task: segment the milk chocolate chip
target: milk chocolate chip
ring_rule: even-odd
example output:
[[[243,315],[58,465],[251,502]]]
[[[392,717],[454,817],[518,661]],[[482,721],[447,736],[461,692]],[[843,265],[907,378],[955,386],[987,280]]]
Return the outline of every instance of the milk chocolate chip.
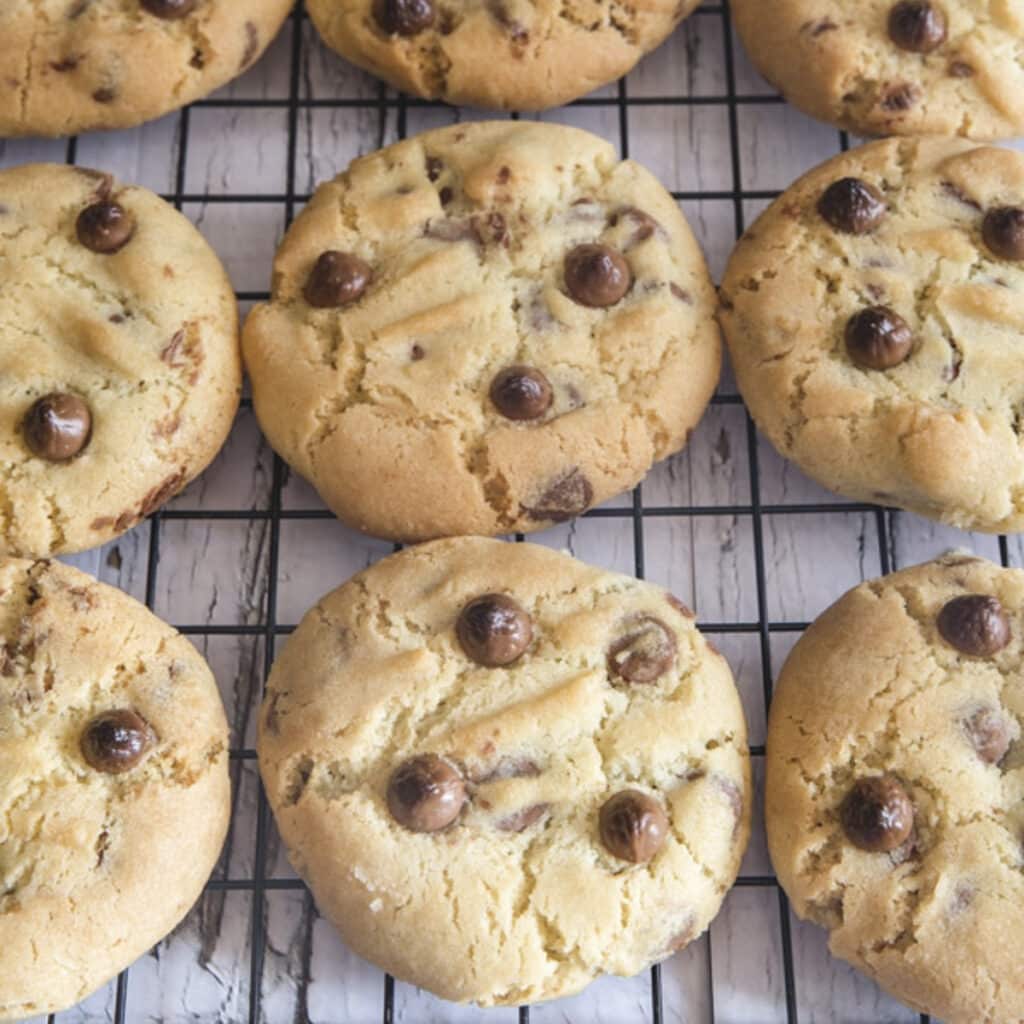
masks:
[[[896,4],[891,8],[888,23],[888,29],[891,40],[900,48],[908,51],[925,54],[936,50],[947,39],[947,27],[945,17],[933,3],[906,0]]]
[[[988,212],[983,223],[983,237],[986,245],[998,258],[1010,261],[1024,261],[1024,209],[1017,207],[1002,207]]]
[[[75,395],[63,393],[51,393],[39,399],[29,408],[22,425],[23,434],[27,445],[35,455],[52,462],[67,461],[80,453],[90,441],[92,423],[90,409],[82,399]]]
[[[156,741],[153,731],[147,722],[133,710],[120,709],[101,714],[91,721],[82,735],[80,745],[82,754],[87,763],[96,770],[110,774],[121,774],[136,768]]]
[[[624,790],[611,797],[601,808],[599,818],[599,829],[602,843],[613,856],[636,864],[649,862],[662,846],[668,829],[668,818],[662,806],[652,796],[637,790]]]
[[[540,371],[532,367],[517,365],[503,370],[493,380],[490,390],[491,401],[501,414],[511,420],[522,421],[538,419],[548,411],[553,401],[553,390],[546,376]]]
[[[442,758],[434,754],[424,754],[406,760],[392,773],[387,790],[387,804],[392,817],[409,831],[427,833],[444,830],[457,819],[466,800],[465,782],[458,770]]]
[[[988,764],[998,764],[1005,756],[1010,746],[1011,738],[1006,718],[994,708],[987,707],[979,709],[962,723],[969,741],[982,761]]]
[[[887,306],[873,306],[862,310],[850,318],[845,328],[845,339],[847,351],[853,362],[863,369],[884,370],[897,366],[908,358],[913,347],[913,333],[905,320]]]
[[[950,645],[963,653],[973,657],[991,657],[1009,644],[1011,633],[1008,619],[999,599],[990,596],[973,594],[955,598],[946,603],[937,617],[937,627],[944,640]]]
[[[474,662],[489,667],[498,667],[510,664],[518,659],[530,645],[533,635],[532,621],[525,609],[513,599],[501,594],[487,594],[473,600],[463,608],[456,625],[457,637],[464,651]]]
[[[818,204],[819,215],[835,229],[846,234],[863,235],[870,233],[879,225],[888,209],[878,189],[860,179],[852,177],[846,177],[831,184],[822,195]]]
[[[378,23],[385,32],[409,37],[415,35],[435,24],[436,12],[432,0],[377,0],[375,7],[375,16]]]
[[[611,674],[633,684],[648,684],[656,681],[673,667],[676,657],[676,636],[662,621],[652,616],[644,616],[629,622],[628,633],[611,647],[607,658]]]
[[[914,823],[914,807],[904,787],[894,775],[886,775],[859,779],[847,794],[840,808],[840,820],[848,838],[856,847],[869,852],[889,852],[901,846],[910,836]]]
[[[328,249],[320,255],[306,283],[304,295],[309,304],[317,308],[338,308],[358,300],[365,292],[372,278],[372,271],[368,264],[353,254]]]
[[[597,244],[585,244],[576,247],[565,258],[564,271],[567,290],[574,300],[587,307],[602,308],[613,306],[625,296],[633,284],[632,272],[627,262],[621,254],[611,247]]]
[[[135,221],[131,214],[117,203],[109,200],[104,200],[93,203],[82,210],[77,219],[76,232],[79,242],[91,251],[101,254],[113,254],[123,248],[133,237],[135,230]]]
[[[198,0],[140,0],[142,7],[150,13],[160,18],[168,20],[174,20],[186,17],[195,7]]]

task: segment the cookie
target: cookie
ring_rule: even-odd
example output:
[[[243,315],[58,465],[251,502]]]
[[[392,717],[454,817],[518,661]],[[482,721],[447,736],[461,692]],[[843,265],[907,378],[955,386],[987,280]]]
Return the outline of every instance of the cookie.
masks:
[[[0,59],[0,136],[40,135],[59,136],[94,130],[131,127],[156,118],[211,93],[252,66],[281,27],[293,0],[82,0],[36,0],[32,3],[6,3],[0,11],[0,36],[6,41]]]
[[[732,257],[723,282],[721,318],[741,391],[756,421],[778,450],[826,487],[855,499],[893,505],[967,529],[1004,532],[1024,529],[1024,350],[1019,343],[1024,324],[1024,155],[956,140],[887,140],[842,154],[806,175],[779,198],[744,236]]]
[[[782,0],[767,7],[762,0],[733,0],[731,7],[739,33],[754,64],[788,101],[812,116],[863,135],[960,135],[980,141],[1024,135],[1024,69],[1019,58],[1024,42],[1024,11],[1016,2],[976,3],[969,0]]]
[[[698,6],[699,0],[651,0],[641,5],[586,0],[568,3],[557,0],[498,0],[446,3],[435,0],[308,0],[309,15],[326,44],[354,64],[389,82],[395,88],[421,97],[491,109],[540,110],[565,104],[626,75],[644,55],[659,46],[682,20]]]
[[[0,262],[4,283],[0,303],[4,331],[0,345],[0,550],[10,554],[41,556],[87,549],[121,534],[161,506],[206,467],[227,438],[239,400],[241,377],[236,301],[220,261],[188,220],[148,190],[116,183],[110,175],[67,166],[29,165],[0,172]]]
[[[228,733],[220,697],[208,667],[190,643],[128,596],[60,563],[0,558],[0,1020],[12,1020],[58,1011],[75,1004],[142,955],[176,926],[198,897],[219,855],[229,817]]]
[[[602,972],[630,975],[682,948],[706,929],[736,876],[749,833],[751,789],[744,717],[727,663],[697,632],[690,611],[658,587],[583,564],[543,547],[464,537],[411,548],[378,563],[323,599],[307,614],[274,665],[260,719],[259,758],[266,791],[293,863],[352,949],[400,977],[449,999],[491,1005],[548,999],[576,992]]]
[[[275,259],[272,300],[251,312],[242,339],[257,415],[271,444],[345,522],[378,536],[409,541],[446,536],[531,531],[566,520],[636,484],[656,461],[680,449],[702,413],[718,379],[721,346],[713,316],[716,300],[700,250],[675,202],[648,172],[632,161],[618,161],[610,145],[583,131],[542,123],[498,122],[458,125],[425,134],[355,161],[343,175],[321,187],[290,230]]]
[[[767,825],[772,861],[797,914],[828,928],[830,949],[915,1009],[954,1024],[1006,1024],[1024,1017],[1024,969],[1019,954],[1020,907],[1024,898],[1024,646],[1024,571],[1005,569],[976,557],[955,554],[858,586],[818,618],[797,644],[780,674],[771,710],[767,754]]]

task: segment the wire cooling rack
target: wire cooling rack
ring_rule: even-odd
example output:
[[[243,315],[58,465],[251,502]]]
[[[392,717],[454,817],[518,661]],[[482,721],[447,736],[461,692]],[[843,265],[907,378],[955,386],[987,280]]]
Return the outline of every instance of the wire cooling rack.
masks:
[[[280,208],[286,225],[309,196],[299,185],[300,119],[322,112],[350,110],[365,118],[377,118],[378,143],[410,131],[410,117],[448,108],[402,97],[379,85],[351,98],[315,98],[303,80],[305,48],[319,46],[300,2],[275,56],[287,65],[287,96],[236,96],[231,89],[182,111],[177,120],[171,189],[164,197],[190,214],[222,203],[251,209]],[[756,650],[764,707],[770,703],[774,656],[808,623],[775,614],[767,583],[772,567],[766,557],[766,529],[781,518],[795,517],[801,531],[852,513],[873,524],[878,553],[867,558],[862,531],[860,561],[867,574],[890,571],[900,560],[900,512],[841,501],[809,487],[806,500],[771,500],[781,464],[761,441],[727,382],[713,400],[713,406],[733,409],[746,444],[745,501],[696,504],[645,501],[643,484],[624,500],[588,512],[585,520],[616,520],[631,531],[632,569],[639,578],[649,574],[649,533],[659,521],[690,522],[727,517],[749,524],[755,615],[699,623],[705,634],[747,637]],[[249,666],[257,680],[272,662],[279,639],[295,627],[279,615],[283,529],[333,518],[321,507],[303,507],[285,497],[290,475],[282,461],[265,460],[269,473],[264,499],[253,508],[209,507],[180,499],[135,531],[136,559],[141,563],[134,588],[150,607],[173,619],[158,599],[158,581],[172,568],[179,553],[166,542],[167,531],[198,524],[260,523],[259,551],[250,557],[264,559],[266,579],[257,620],[234,624],[177,622],[177,627],[203,645],[217,638],[237,638],[250,644]],[[777,188],[745,188],[740,120],[782,103],[780,97],[741,84],[727,3],[705,3],[694,14],[686,31],[696,40],[721,39],[724,89],[705,94],[697,87],[686,94],[631,95],[628,80],[573,105],[572,109],[614,115],[623,156],[631,155],[634,124],[646,109],[681,108],[724,111],[728,149],[726,165],[714,168],[722,187],[672,192],[681,205],[716,202],[728,209],[736,237],[755,210],[778,194]],[[250,871],[235,872],[227,858],[207,887],[206,903],[237,892],[248,897],[247,954],[233,1010],[191,1014],[192,1020],[267,1022],[265,973],[268,955],[268,902],[279,892],[299,894],[310,917],[313,903],[300,880],[278,874],[269,861],[274,829],[265,798],[255,793],[255,851]],[[217,110],[283,118],[287,132],[273,144],[285,147],[285,191],[190,190],[187,168],[197,138],[196,121]],[[737,887],[765,891],[777,904],[777,936],[769,937],[781,960],[781,992],[772,1022],[851,1021],[855,1018],[837,1007],[807,1011],[795,977],[794,931],[799,928],[773,875],[764,872],[741,874]],[[98,1015],[87,1013],[73,1019],[127,1021],[163,1019],[163,1015],[137,1006],[136,964],[114,982]],[[662,967],[655,966],[637,1001],[636,1019],[655,1022],[691,1019],[667,995]],[[414,1008],[396,1009],[396,982],[384,976],[374,1017],[385,1022],[428,1019]],[[716,1013],[713,964],[714,928],[707,947],[705,1018],[762,1024],[766,1017]],[[247,774],[252,791],[255,752],[243,732],[230,753],[237,795]],[[299,1023],[312,1019],[308,999],[311,924],[305,929],[305,963],[289,1018]],[[65,160],[102,163],[103,148],[83,154],[83,141],[67,140]],[[239,290],[242,305],[268,298],[262,290]],[[109,546],[103,567],[121,568],[117,545]],[[1012,560],[1007,538],[998,538],[998,556],[1005,565]],[[850,144],[844,133],[829,133],[831,152]],[[340,1010],[319,1015],[319,1020],[356,1020]],[[540,1014],[526,1005],[517,1011],[521,1024]],[[865,1009],[857,1021],[891,1019]],[[764,755],[763,743],[750,747],[756,764]],[[442,1003],[429,1020],[448,1020]],[[251,403],[245,399],[242,414],[251,417]],[[5,162],[20,152],[14,147],[5,154]],[[557,1019],[576,1020],[569,1009]],[[761,960],[748,968],[756,976]],[[264,254],[268,275],[271,251]],[[259,699],[250,693],[249,708]]]

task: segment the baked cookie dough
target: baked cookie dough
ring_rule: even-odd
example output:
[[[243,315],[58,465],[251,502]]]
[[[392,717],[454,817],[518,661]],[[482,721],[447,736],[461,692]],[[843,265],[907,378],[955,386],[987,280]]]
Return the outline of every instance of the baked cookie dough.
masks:
[[[723,280],[721,317],[740,389],[756,421],[778,450],[824,486],[854,499],[898,506],[962,528],[994,532],[1024,530],[1024,346],[1024,154],[952,140],[886,140],[841,155],[806,175],[774,202],[738,244]]]
[[[126,531],[177,493],[211,461],[228,435],[239,401],[241,373],[236,302],[230,284],[215,254],[188,220],[149,190],[117,184],[110,175],[64,165],[27,165],[0,173],[0,321],[0,552],[39,556],[92,548]]]
[[[866,136],[919,134],[960,135],[982,141],[1024,135],[1024,7],[1016,0],[981,3],[970,0],[783,0],[769,5],[760,0],[733,0],[731,7],[739,33],[754,64],[788,101],[812,116]]]
[[[316,0],[308,0],[309,15],[326,43],[348,60],[405,92],[450,103],[495,109],[539,110],[565,104],[626,75],[644,55],[659,46],[682,20],[698,6],[699,0],[648,0],[641,4],[600,0]]]
[[[603,971],[628,976],[684,947],[706,929],[735,878],[748,837],[751,789],[744,717],[727,663],[698,633],[689,611],[660,588],[586,565],[542,547],[465,537],[407,549],[364,572],[316,604],[289,639],[273,668],[260,720],[259,763],[270,802],[293,863],[352,949],[400,977],[447,998],[490,1005],[549,999],[576,992]]]
[[[249,68],[275,36],[292,5],[290,0],[34,0],[0,5],[0,37],[5,41],[0,57],[0,136],[38,135],[57,136],[101,129],[127,128],[158,117],[209,94]]]
[[[425,134],[355,161],[343,175],[320,188],[288,233],[275,260],[272,300],[251,312],[242,341],[258,418],[274,449],[314,485],[339,518],[374,535],[407,541],[459,535],[533,531],[570,518],[638,483],[654,463],[681,448],[712,394],[720,368],[720,341],[713,317],[716,299],[701,252],[676,204],[651,174],[632,161],[618,161],[610,144],[577,129],[541,123],[495,122],[458,125]]]
[[[771,855],[780,880],[798,914],[828,928],[832,952],[859,968],[905,1003],[952,1024],[1004,1024],[1024,1018],[1024,972],[1017,935],[1024,890],[1024,746],[1021,742],[1024,688],[1024,571],[1005,569],[974,556],[952,555],[858,586],[825,612],[801,638],[781,672],[771,710],[767,755],[767,824]]]
[[[228,733],[219,694],[208,668],[191,644],[134,600],[61,563],[0,558],[0,1020],[12,1020],[60,1011],[85,998],[169,933],[192,907],[216,862],[226,831],[229,812]]]

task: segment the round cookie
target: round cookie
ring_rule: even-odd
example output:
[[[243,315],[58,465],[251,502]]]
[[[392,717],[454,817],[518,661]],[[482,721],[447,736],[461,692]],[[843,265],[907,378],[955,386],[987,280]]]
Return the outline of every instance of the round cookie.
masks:
[[[738,244],[723,280],[721,317],[740,389],[756,421],[779,451],[828,488],[855,499],[894,505],[967,529],[1002,531],[1024,530],[1024,452],[1021,447],[1024,378],[1024,154],[952,140],[887,140],[842,154],[806,175],[773,203]]]
[[[375,565],[323,599],[307,614],[274,665],[260,719],[259,758],[267,794],[293,863],[352,949],[400,977],[449,999],[490,1005],[542,1000],[574,993],[602,972],[631,975],[689,943],[707,928],[736,876],[748,836],[751,795],[745,721],[727,663],[699,634],[687,609],[658,587],[583,564],[546,548],[463,537],[408,549]]]
[[[643,4],[622,4],[591,0],[569,3],[550,0],[308,0],[309,15],[326,43],[348,60],[407,93],[455,104],[495,109],[540,110],[565,104],[626,75],[645,54],[659,46],[682,20],[698,6],[699,0],[648,0]]]
[[[284,240],[275,261],[272,301],[253,310],[244,329],[243,346],[258,418],[273,447],[314,486],[339,518],[374,535],[408,541],[448,536],[535,530],[574,516],[638,483],[654,462],[680,449],[702,413],[718,379],[721,345],[713,316],[716,300],[700,250],[675,202],[648,172],[632,161],[618,161],[610,144],[577,129],[526,121],[461,124],[419,136],[355,161],[346,172],[317,191]]]
[[[228,734],[223,708],[209,668],[190,643],[128,596],[60,563],[0,558],[0,993],[0,1021],[61,1011],[84,998],[169,934],[196,901],[220,853],[229,817]]]
[[[1024,135],[1024,9],[1016,2],[979,3],[967,0],[782,0],[769,6],[761,0],[733,0],[731,7],[739,33],[754,64],[788,101],[812,116],[863,135],[960,135],[981,141]]]
[[[31,3],[7,3],[0,10],[0,36],[6,41],[0,59],[0,136],[67,135],[93,130],[131,127],[156,118],[209,94],[251,67],[281,27],[293,0],[104,0],[35,0]]]
[[[190,221],[145,188],[118,185],[110,175],[62,165],[28,165],[0,173],[0,318],[5,326],[0,346],[0,552],[39,556],[87,549],[121,534],[161,506],[208,465],[228,435],[239,400],[241,380],[237,309],[231,286],[217,258]]]
[[[954,554],[859,586],[821,615],[797,644],[780,674],[771,710],[767,752],[767,825],[772,861],[797,913],[828,928],[831,952],[859,968],[905,1003],[952,1024],[1005,1024],[1024,1015],[1024,966],[1019,955],[1020,908],[1024,899],[1024,672],[1024,574],[970,556]]]

